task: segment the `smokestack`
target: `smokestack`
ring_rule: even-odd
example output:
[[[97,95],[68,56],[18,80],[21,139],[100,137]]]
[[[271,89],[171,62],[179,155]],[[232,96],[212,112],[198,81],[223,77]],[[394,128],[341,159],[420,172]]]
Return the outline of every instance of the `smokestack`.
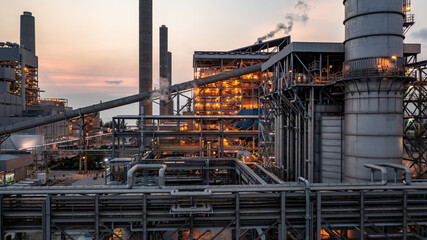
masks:
[[[344,79],[347,85],[345,100],[345,129],[344,133],[345,145],[344,168],[344,181],[349,182],[363,182],[370,181],[370,172],[363,164],[373,164],[390,163],[401,164],[403,156],[403,116],[402,112],[403,98],[402,88],[404,73],[403,44],[403,25],[402,0],[344,0],[346,20],[344,21],[346,33],[345,47],[346,61],[344,65]],[[389,178],[393,176],[391,170]]]
[[[21,16],[21,23],[20,42],[21,46],[25,46],[23,47],[32,53],[35,54],[36,50],[35,43],[35,20],[31,12],[24,12]]]
[[[139,47],[140,51],[139,62],[139,93],[148,92],[152,91],[152,70],[153,66],[152,59],[153,51],[152,49],[153,45],[152,22],[153,17],[152,10],[153,7],[152,0],[140,0],[139,3]],[[140,103],[140,110],[141,112],[141,107],[145,108],[143,114],[148,115],[152,115],[152,102],[148,100]]]
[[[169,67],[168,62],[169,64],[168,43],[168,28],[164,25],[163,24],[160,28],[160,88],[163,89],[167,89],[170,85],[169,71]],[[169,105],[171,105],[168,101],[167,96],[165,95],[163,100],[160,101],[160,115],[172,115],[169,111]]]

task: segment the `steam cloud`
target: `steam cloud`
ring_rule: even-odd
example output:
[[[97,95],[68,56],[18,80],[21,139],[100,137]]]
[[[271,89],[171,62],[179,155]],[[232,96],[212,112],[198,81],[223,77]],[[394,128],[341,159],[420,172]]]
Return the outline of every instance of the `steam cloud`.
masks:
[[[169,91],[170,84],[168,78],[163,78],[162,76],[159,80],[160,90],[161,94],[160,99],[163,101],[168,101],[169,99]]]
[[[297,12],[300,12],[298,13],[288,13],[285,15],[285,19],[286,19],[285,23],[281,23],[277,24],[276,29],[275,29],[267,34],[259,38],[258,39],[256,43],[260,43],[268,39],[272,38],[279,32],[283,30],[284,34],[287,35],[293,30],[294,22],[301,22],[306,23],[309,19],[308,15],[309,7],[307,3],[303,0],[298,0],[294,7]]]

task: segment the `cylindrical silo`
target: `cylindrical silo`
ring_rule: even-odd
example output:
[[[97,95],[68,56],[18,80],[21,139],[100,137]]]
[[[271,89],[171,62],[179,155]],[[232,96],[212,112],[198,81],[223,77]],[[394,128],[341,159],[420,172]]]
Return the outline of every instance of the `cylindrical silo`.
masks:
[[[345,107],[345,134],[344,181],[349,182],[361,182],[370,180],[370,171],[363,166],[367,163],[375,164],[384,163],[401,163],[403,152],[403,94],[401,89],[404,75],[403,46],[403,25],[402,0],[344,0],[345,10],[345,30],[346,34],[345,47],[346,61],[344,65],[344,79],[346,84]]]

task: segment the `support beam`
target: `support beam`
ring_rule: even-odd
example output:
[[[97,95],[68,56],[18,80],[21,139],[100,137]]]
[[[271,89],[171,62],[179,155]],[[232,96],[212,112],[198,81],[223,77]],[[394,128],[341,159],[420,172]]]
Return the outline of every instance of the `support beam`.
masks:
[[[148,239],[147,228],[147,195],[145,194],[143,194],[143,240],[147,240]]]
[[[45,222],[46,230],[46,235],[45,240],[50,240],[51,238],[51,197],[52,196],[48,195],[46,197],[46,208],[45,206],[46,214],[46,224]]]
[[[364,191],[361,191],[360,194],[360,240],[364,240],[365,230],[365,223],[364,206],[364,200],[365,194],[364,196]]]
[[[281,192],[280,203],[281,201],[280,207],[281,205],[280,217],[280,221],[279,240],[286,240],[287,238],[287,234],[286,215],[286,192]]]
[[[216,239],[218,236],[232,225],[233,225],[234,221],[231,221],[227,226],[222,229],[212,238],[210,239],[212,240]]]
[[[273,227],[279,223],[279,220],[276,221],[261,233],[256,240],[261,240],[263,236],[267,234],[267,232],[271,230]]]
[[[3,240],[4,238],[4,228],[3,224],[4,226],[3,215],[3,195],[0,195],[0,240]]]
[[[99,194],[96,194],[95,197],[95,240],[99,240]]]
[[[235,240],[239,240],[240,238],[240,194],[238,193],[236,193],[236,198],[235,205],[236,203],[235,209],[236,213],[235,226]]]
[[[321,226],[322,222],[321,217],[321,193],[319,192],[317,192],[317,196],[316,213],[316,219],[317,217],[316,224],[316,238],[317,240],[321,240]]]
[[[407,192],[405,189],[403,192],[403,230],[403,239],[405,240],[407,239],[408,231],[407,232],[408,227],[408,223],[407,218],[408,218],[407,209]]]

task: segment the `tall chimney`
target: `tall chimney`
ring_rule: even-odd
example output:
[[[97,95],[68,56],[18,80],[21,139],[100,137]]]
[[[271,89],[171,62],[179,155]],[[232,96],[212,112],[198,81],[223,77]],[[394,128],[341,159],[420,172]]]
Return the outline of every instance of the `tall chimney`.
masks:
[[[164,25],[163,24],[160,28],[160,88],[162,89],[166,89],[170,86],[169,73],[169,64],[168,43],[168,28]],[[168,101],[166,94],[160,102],[160,115],[172,115],[169,111],[169,105],[171,105]]]
[[[24,12],[21,16],[21,23],[20,40],[20,44],[26,49],[32,53],[35,54],[36,50],[35,41],[35,20],[31,12]]]
[[[153,16],[152,11],[153,7],[152,0],[139,0],[139,48],[140,52],[139,59],[139,93],[147,92],[152,91],[152,72],[153,64],[152,59],[153,51],[152,49],[153,45],[152,22]],[[145,108],[143,114],[148,115],[152,115],[152,101],[147,100],[139,103],[141,112],[141,107]]]
[[[346,84],[345,107],[345,129],[344,133],[345,145],[344,168],[344,181],[349,182],[359,182],[370,181],[370,170],[364,167],[365,164],[373,164],[390,163],[401,164],[403,155],[403,116],[402,112],[403,98],[402,87],[404,76],[403,41],[403,23],[402,0],[344,0],[346,18],[344,22],[346,35],[345,46],[346,61],[344,65],[344,79]]]

